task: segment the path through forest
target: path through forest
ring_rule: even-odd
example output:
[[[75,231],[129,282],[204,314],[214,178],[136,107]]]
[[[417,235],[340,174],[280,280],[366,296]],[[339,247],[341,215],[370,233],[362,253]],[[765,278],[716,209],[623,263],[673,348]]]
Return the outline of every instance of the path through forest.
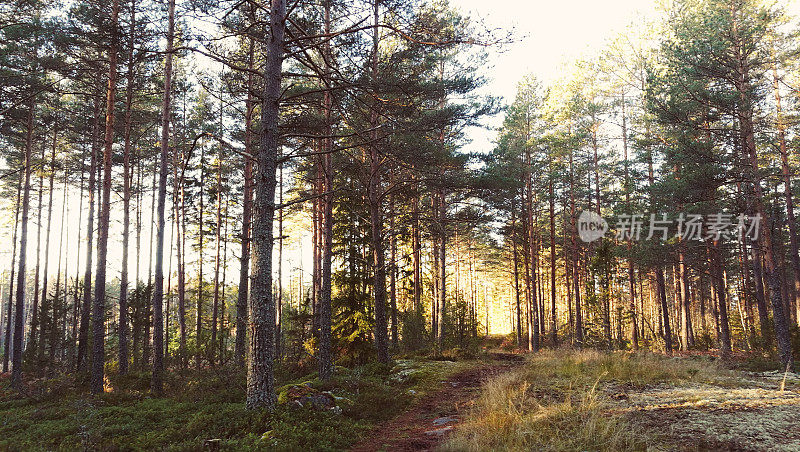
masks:
[[[483,382],[508,371],[523,363],[525,358],[521,355],[510,353],[489,353],[491,361],[460,372],[440,382],[441,387],[425,395],[408,410],[379,426],[351,450],[355,452],[396,451],[402,452],[434,450],[466,414],[477,396]]]

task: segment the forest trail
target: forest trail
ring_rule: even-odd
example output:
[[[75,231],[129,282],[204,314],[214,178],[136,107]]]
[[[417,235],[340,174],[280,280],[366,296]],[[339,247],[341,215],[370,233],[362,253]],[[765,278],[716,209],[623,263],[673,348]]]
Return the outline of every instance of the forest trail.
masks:
[[[433,450],[451,433],[473,404],[483,383],[487,380],[509,371],[524,363],[524,356],[518,354],[494,352],[489,354],[491,361],[458,373],[440,382],[441,388],[428,393],[406,411],[378,426],[364,439],[352,448],[352,452],[397,451],[401,452]]]

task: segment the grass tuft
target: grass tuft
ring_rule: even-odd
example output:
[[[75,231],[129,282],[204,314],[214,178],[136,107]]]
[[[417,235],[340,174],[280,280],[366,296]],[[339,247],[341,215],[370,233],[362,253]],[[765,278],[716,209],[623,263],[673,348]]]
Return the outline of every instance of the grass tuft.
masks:
[[[706,359],[671,358],[651,353],[604,352],[585,350],[556,349],[541,352],[531,356],[528,362],[520,368],[491,380],[484,385],[481,395],[467,419],[441,448],[450,451],[514,450],[541,450],[545,451],[580,450],[626,451],[647,449],[649,437],[647,433],[629,424],[622,415],[610,412],[606,403],[605,387],[619,385],[636,388],[662,383],[696,382],[716,380],[726,373],[715,363]]]

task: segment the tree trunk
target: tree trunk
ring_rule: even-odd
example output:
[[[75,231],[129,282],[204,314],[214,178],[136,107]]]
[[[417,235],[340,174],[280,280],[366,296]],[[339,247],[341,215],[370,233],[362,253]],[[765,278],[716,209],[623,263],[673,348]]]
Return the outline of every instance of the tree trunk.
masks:
[[[752,211],[759,217],[761,224],[757,240],[764,254],[764,269],[766,278],[770,291],[770,299],[773,310],[773,320],[779,355],[782,363],[787,370],[793,368],[793,359],[788,324],[785,314],[780,287],[780,270],[777,266],[772,240],[771,219],[767,214],[763,201],[763,193],[759,176],[758,157],[755,139],[753,116],[754,109],[750,95],[750,68],[745,64],[746,59],[742,57],[743,50],[738,34],[738,23],[734,21],[733,28],[734,37],[737,41],[734,47],[734,58],[737,63],[736,72],[735,88],[739,95],[740,107],[736,112],[738,121],[743,156],[749,158],[750,166],[745,175],[752,186],[754,197]]]
[[[208,352],[210,363],[214,366],[215,360],[215,353],[217,348],[219,312],[220,294],[220,275],[222,235],[222,165],[223,159],[222,144],[219,142],[219,151],[217,159],[216,202],[215,250],[214,273],[214,286],[212,310],[212,320],[211,343]],[[220,110],[222,110],[222,93],[220,90]],[[220,120],[222,120],[222,111],[220,111]]]
[[[381,155],[377,140],[378,136],[377,128],[379,119],[376,104],[370,114],[370,125],[373,130],[369,147],[369,182],[368,199],[371,229],[371,242],[373,258],[373,284],[375,311],[375,342],[379,363],[389,363],[386,306],[386,277],[385,260],[382,237],[383,227],[381,207],[383,195],[381,185]],[[374,0],[373,7],[373,41],[371,71],[372,78],[377,82],[378,71],[379,15],[380,0]],[[439,322],[439,331],[443,331],[443,325],[440,317]]]
[[[113,0],[111,14],[112,35],[109,50],[109,75],[107,89],[105,136],[105,147],[103,155],[103,188],[98,228],[98,252],[95,286],[95,297],[93,307],[93,345],[90,389],[93,394],[103,393],[103,382],[105,358],[105,305],[106,273],[110,219],[110,203],[112,171],[112,164],[115,100],[117,77],[117,28],[119,8],[119,0]]]
[[[94,227],[96,184],[99,148],[100,118],[100,97],[98,92],[94,99],[93,118],[93,126],[88,187],[89,204],[86,231],[87,238],[86,263],[84,277],[83,298],[81,310],[77,356],[77,371],[82,372],[87,370],[88,360],[88,334],[91,311],[92,291],[92,270]],[[98,72],[97,86],[100,86],[100,76]]]
[[[44,350],[45,348],[47,328],[54,328],[56,319],[55,320],[55,311],[48,321],[48,310],[51,308],[52,300],[48,300],[48,285],[51,225],[52,227],[53,199],[56,154],[57,134],[56,124],[54,128],[50,164],[49,186],[48,191],[48,207],[45,243],[44,264],[42,282],[40,322],[39,336],[37,354],[37,366],[44,366]]]
[[[119,304],[119,331],[118,335],[119,349],[119,372],[123,375],[127,374],[129,366],[128,333],[128,270],[129,253],[130,219],[131,175],[130,167],[132,115],[134,80],[134,55],[136,19],[136,2],[131,0],[130,5],[131,14],[129,28],[129,47],[125,109],[123,160],[123,218],[122,251]]]
[[[439,272],[439,288],[438,293],[439,297],[437,317],[438,321],[437,328],[438,328],[437,335],[438,340],[437,345],[439,351],[443,350],[446,330],[445,326],[446,320],[446,218],[445,220],[447,210],[446,203],[446,196],[443,189],[439,189],[439,201],[438,205],[439,211]]]
[[[557,324],[556,301],[556,246],[555,223],[555,209],[554,184],[552,174],[549,180],[549,192],[550,248],[550,284],[551,292],[550,296],[551,300],[551,340],[554,347],[557,345]]]
[[[718,241],[714,241],[712,246],[708,249],[710,257],[710,264],[713,272],[712,277],[712,283],[715,287],[715,292],[717,300],[717,304],[716,308],[719,327],[718,341],[722,358],[725,359],[729,358],[731,351],[731,344],[730,329],[727,308],[727,292],[723,269],[723,264]]]
[[[665,278],[663,268],[659,267],[655,269],[655,274],[657,290],[657,294],[662,312],[665,348],[666,354],[671,355],[672,353],[672,332],[670,324],[669,309],[667,302]]]
[[[172,64],[174,31],[175,0],[169,0],[168,7],[168,19],[167,44],[165,58],[165,78],[161,122],[160,160],[158,194],[157,219],[156,252],[153,301],[153,369],[151,379],[151,391],[157,395],[161,395],[163,388],[163,381],[164,329],[163,320],[164,252],[166,188],[168,175],[167,160],[169,156],[170,121],[171,115]]]
[[[512,196],[511,205],[511,216],[512,238],[511,236],[512,245],[513,261],[514,291],[516,310],[516,343],[517,347],[522,347],[522,317],[520,299],[519,276],[519,262],[518,249],[516,235],[517,228],[516,219],[516,207]]]
[[[572,278],[574,286],[575,326],[575,339],[578,346],[582,346],[584,338],[583,333],[583,327],[581,307],[580,286],[580,274],[578,266],[579,257],[577,235],[577,227],[576,223],[577,217],[575,199],[575,180],[573,162],[573,151],[570,147],[569,154],[569,180],[570,186],[569,190],[570,202],[570,216],[571,252]],[[572,291],[572,288],[567,289]]]
[[[12,320],[13,316],[12,311],[13,300],[15,293],[14,288],[16,267],[15,266],[17,254],[17,233],[19,224],[20,204],[24,171],[19,174],[17,185],[17,193],[14,211],[14,229],[12,243],[11,267],[9,281],[9,288],[5,322],[3,360],[2,373],[8,372],[10,352],[12,345]],[[22,163],[27,166],[27,161]]]
[[[238,293],[236,307],[236,333],[234,353],[234,359],[238,367],[243,367],[245,362],[245,345],[248,314],[247,310],[248,304],[249,283],[250,249],[253,189],[252,185],[253,177],[253,159],[245,156],[244,172],[244,184],[243,195],[240,270]],[[254,155],[252,140],[252,121],[254,112],[253,93],[254,86],[253,81],[253,74],[249,72],[247,76],[247,92],[245,110],[245,152],[249,155]],[[252,69],[254,62],[254,49],[255,45],[253,39],[248,39],[248,68]]]
[[[36,244],[36,258],[34,281],[33,291],[34,293],[32,309],[30,313],[30,319],[29,338],[26,346],[33,356],[37,357],[37,333],[39,329],[39,308],[40,294],[39,290],[40,278],[41,245],[42,213],[43,196],[44,186],[43,184],[44,176],[45,146],[43,141],[41,156],[39,160],[41,166],[39,171],[38,200],[36,217],[37,221]]]
[[[275,311],[275,301],[272,295],[272,276],[273,222],[275,210],[276,167],[279,143],[278,121],[284,51],[284,39],[286,12],[286,0],[271,0],[270,24],[264,69],[264,90],[262,104],[262,129],[260,149],[257,155],[257,170],[255,208],[255,219],[253,227],[253,273],[250,303],[250,326],[247,386],[247,407],[251,409],[273,407],[275,403],[275,394],[273,370]]]
[[[332,346],[331,341],[332,303],[332,274],[333,218],[333,192],[334,170],[332,162],[333,143],[332,134],[332,99],[330,89],[330,78],[332,59],[329,42],[327,39],[322,49],[327,80],[323,80],[327,88],[323,95],[324,132],[325,136],[322,141],[323,153],[322,157],[323,189],[324,194],[320,200],[322,204],[322,254],[320,298],[319,333],[320,344],[319,353],[319,375],[322,380],[329,380],[333,374]],[[324,6],[324,31],[326,35],[331,34],[331,0],[326,0]]]
[[[800,316],[796,314],[800,311],[800,303],[798,303],[798,297],[800,297],[800,246],[797,229],[797,223],[794,211],[794,202],[792,192],[792,183],[791,172],[789,164],[787,146],[785,135],[786,124],[783,115],[777,70],[773,67],[773,87],[776,104],[777,116],[778,143],[781,156],[781,164],[783,180],[789,238],[789,250],[791,266],[791,284],[793,296],[791,303],[795,309],[794,314],[796,322]]]
[[[691,333],[692,326],[691,317],[691,303],[689,289],[689,283],[688,272],[686,267],[684,246],[686,244],[682,241],[679,245],[678,280],[680,300],[681,325],[681,347],[684,351],[688,350],[694,345]]]
[[[24,313],[27,246],[27,238],[30,202],[30,190],[31,168],[33,164],[32,156],[35,98],[33,95],[29,100],[27,116],[24,162],[24,179],[22,197],[22,211],[19,252],[19,258],[17,274],[16,301],[14,321],[11,387],[20,390],[22,383],[22,350],[24,322],[23,317]]]

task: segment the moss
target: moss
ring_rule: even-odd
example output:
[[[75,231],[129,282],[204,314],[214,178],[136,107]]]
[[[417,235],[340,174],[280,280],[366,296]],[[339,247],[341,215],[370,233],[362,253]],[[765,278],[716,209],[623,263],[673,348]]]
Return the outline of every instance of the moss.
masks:
[[[84,388],[75,386],[73,377],[69,376],[32,388],[33,396],[22,397],[8,388],[7,378],[0,380],[0,450],[150,450],[193,451],[201,449],[206,440],[219,439],[221,450],[340,450],[349,448],[379,423],[402,411],[416,398],[408,390],[421,394],[451,373],[476,364],[475,362],[449,363],[409,360],[406,364],[416,376],[400,383],[393,378],[400,369],[376,364],[349,369],[339,367],[333,381],[321,382],[310,374],[279,387],[279,397],[288,398],[291,388],[311,387],[316,391],[329,391],[342,409],[342,414],[290,408],[280,404],[273,412],[246,410],[244,403],[244,373],[222,369],[198,373],[177,371],[166,375],[167,394],[165,398],[151,398],[146,391],[148,375],[139,373],[126,376],[110,375],[112,391],[97,397],[88,396]]]

